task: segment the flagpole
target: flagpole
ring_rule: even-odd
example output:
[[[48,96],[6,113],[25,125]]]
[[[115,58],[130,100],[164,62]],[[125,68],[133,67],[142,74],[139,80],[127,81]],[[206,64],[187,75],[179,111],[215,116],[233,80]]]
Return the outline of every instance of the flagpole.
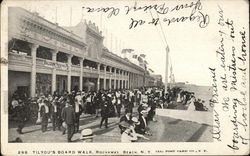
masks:
[[[70,26],[72,26],[72,5],[70,8]]]
[[[108,32],[107,28],[103,28],[105,29],[105,45],[107,49],[108,47]]]
[[[168,58],[169,48],[167,45],[166,50],[166,61],[165,74],[165,93],[167,93],[168,79]]]
[[[122,45],[121,40],[120,38],[119,47],[119,53],[120,55],[122,50],[121,43]]]
[[[115,54],[119,54],[118,53],[117,40],[117,37],[115,37]]]
[[[57,25],[57,8],[56,6],[55,18],[55,22]]]
[[[111,38],[110,45],[111,43],[110,47],[111,46],[110,50],[113,54],[113,49],[112,44],[113,40],[112,39],[112,32],[111,34]]]

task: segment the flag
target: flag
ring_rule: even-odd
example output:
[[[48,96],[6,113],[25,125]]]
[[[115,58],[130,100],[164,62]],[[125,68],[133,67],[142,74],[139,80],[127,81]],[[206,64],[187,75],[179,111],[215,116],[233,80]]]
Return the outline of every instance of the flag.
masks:
[[[128,53],[126,52],[130,53],[135,50],[133,49],[122,49],[122,53]]]
[[[132,58],[137,59],[138,56],[135,54],[132,56]]]
[[[153,73],[154,73],[154,72],[150,67],[148,70]]]
[[[139,62],[143,62],[143,60],[139,55],[138,60]]]
[[[145,58],[147,56],[144,54],[140,54],[140,57]]]

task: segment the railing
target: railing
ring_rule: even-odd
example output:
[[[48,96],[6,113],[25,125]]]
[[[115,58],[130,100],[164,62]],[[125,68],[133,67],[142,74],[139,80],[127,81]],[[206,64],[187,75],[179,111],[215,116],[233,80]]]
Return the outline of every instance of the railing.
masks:
[[[98,70],[93,68],[83,67],[83,71],[86,72],[94,73],[98,73]]]
[[[26,56],[28,55],[21,54],[10,52],[9,51],[8,58],[9,60],[14,62],[14,60],[21,61],[23,62],[21,63],[31,63],[31,61],[32,57],[30,56]]]
[[[78,65],[72,65],[71,68],[72,71],[80,71],[80,66]]]

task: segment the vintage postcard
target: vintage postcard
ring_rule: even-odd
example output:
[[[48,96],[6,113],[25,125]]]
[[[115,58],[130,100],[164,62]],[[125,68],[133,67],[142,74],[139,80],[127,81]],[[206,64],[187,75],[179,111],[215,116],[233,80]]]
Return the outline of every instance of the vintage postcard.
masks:
[[[245,0],[115,0],[4,0],[1,4],[1,154],[6,156],[19,155],[135,155],[248,155],[250,139],[249,134],[249,1]]]

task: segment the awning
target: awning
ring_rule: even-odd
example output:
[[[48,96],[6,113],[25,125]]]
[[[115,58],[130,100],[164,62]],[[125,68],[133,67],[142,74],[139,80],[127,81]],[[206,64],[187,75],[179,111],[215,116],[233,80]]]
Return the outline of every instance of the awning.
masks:
[[[91,87],[96,85],[92,82],[88,81],[84,83],[83,86],[87,87]]]

